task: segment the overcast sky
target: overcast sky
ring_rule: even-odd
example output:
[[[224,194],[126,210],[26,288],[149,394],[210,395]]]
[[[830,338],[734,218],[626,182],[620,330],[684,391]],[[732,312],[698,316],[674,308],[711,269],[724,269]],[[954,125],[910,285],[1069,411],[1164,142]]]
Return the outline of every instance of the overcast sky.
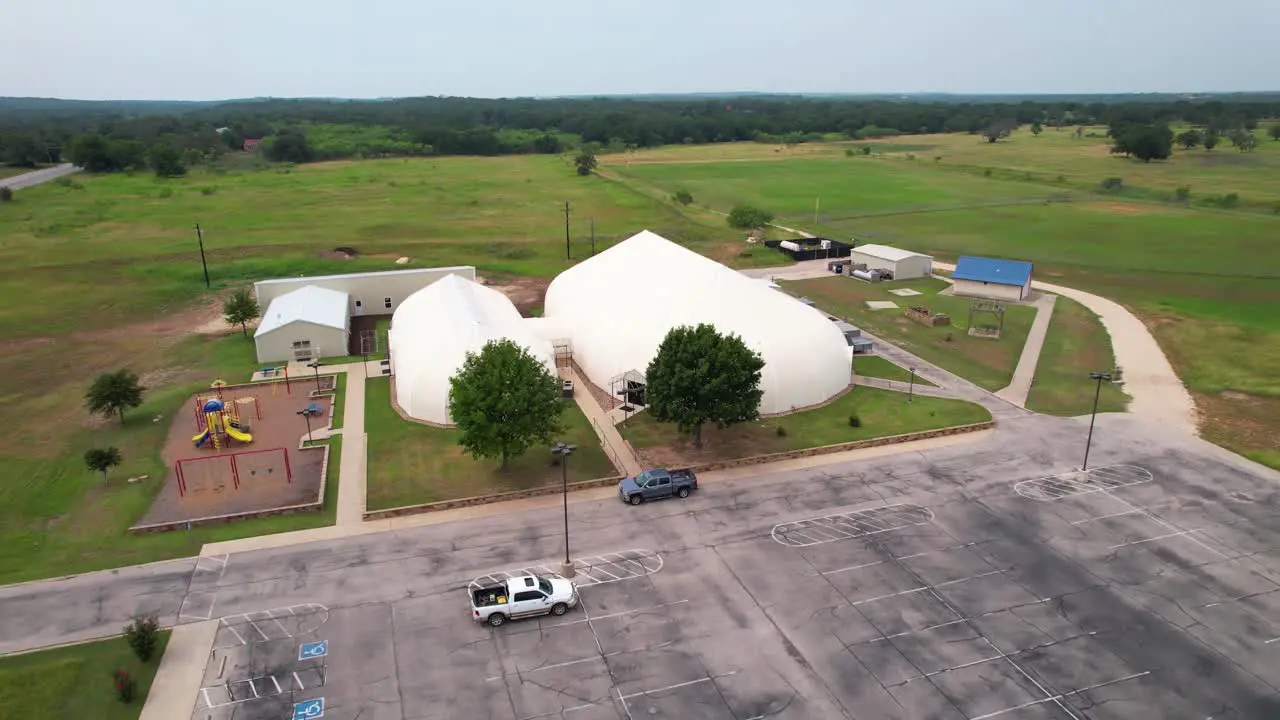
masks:
[[[661,0],[269,0],[0,0],[4,31],[0,47],[0,95],[103,99],[216,99],[267,96],[370,97],[444,95],[481,97],[742,91],[791,92],[893,92],[1018,93],[1280,90],[1280,17],[1273,0]]]

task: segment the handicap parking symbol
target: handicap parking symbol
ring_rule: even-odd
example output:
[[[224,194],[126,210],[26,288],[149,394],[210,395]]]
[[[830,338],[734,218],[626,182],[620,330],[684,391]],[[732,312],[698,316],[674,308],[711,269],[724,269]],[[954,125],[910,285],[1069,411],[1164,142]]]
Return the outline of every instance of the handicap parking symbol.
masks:
[[[299,661],[326,657],[328,646],[327,640],[323,641],[311,642],[302,644],[299,650]]]
[[[292,720],[313,720],[323,717],[325,706],[324,698],[319,698],[294,704],[293,711]]]

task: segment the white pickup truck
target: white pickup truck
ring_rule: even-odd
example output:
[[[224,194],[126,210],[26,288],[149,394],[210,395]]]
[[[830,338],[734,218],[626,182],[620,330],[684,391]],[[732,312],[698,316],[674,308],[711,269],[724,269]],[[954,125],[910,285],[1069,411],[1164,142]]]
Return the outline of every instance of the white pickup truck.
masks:
[[[484,586],[474,584],[469,588],[474,620],[498,627],[510,619],[550,614],[559,616],[576,606],[579,600],[576,588],[570,580],[527,575],[509,578],[504,583]]]

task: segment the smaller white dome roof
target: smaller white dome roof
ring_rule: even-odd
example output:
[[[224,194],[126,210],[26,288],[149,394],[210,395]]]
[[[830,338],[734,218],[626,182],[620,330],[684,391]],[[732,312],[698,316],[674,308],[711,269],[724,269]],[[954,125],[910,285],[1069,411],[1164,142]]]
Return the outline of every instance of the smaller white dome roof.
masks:
[[[406,298],[394,313],[389,340],[397,403],[410,417],[441,424],[452,424],[448,408],[449,382],[463,363],[468,352],[478,352],[491,341],[509,339],[528,350],[554,374],[555,362],[551,343],[533,333],[510,300],[500,292],[455,275],[448,275]]]

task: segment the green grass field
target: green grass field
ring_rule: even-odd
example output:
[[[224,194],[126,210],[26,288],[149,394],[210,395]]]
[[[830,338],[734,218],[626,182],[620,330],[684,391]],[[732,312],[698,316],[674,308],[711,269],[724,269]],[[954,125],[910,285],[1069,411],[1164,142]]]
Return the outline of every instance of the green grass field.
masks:
[[[640,413],[619,428],[624,438],[639,451],[645,463],[655,466],[693,464],[822,446],[987,421],[991,416],[985,408],[965,401],[917,396],[909,403],[907,394],[867,387],[857,387],[824,407],[781,417],[764,419],[720,429],[713,426],[703,428],[704,448],[694,449],[687,434],[680,433],[674,424],[657,422],[648,413]],[[851,427],[850,416],[857,416],[862,426]]]
[[[904,369],[891,361],[876,355],[859,355],[854,358],[853,364],[855,372],[858,376],[877,378],[905,382],[913,382],[919,386],[936,387],[935,385],[918,376],[913,376],[908,369]]]
[[[498,460],[475,460],[458,446],[459,430],[432,427],[405,421],[390,406],[390,379],[375,378],[366,385],[366,430],[368,442],[367,506],[374,510],[531,488],[561,481],[561,467],[552,464],[550,448],[532,448],[522,456],[511,458],[509,470],[501,472]],[[574,403],[566,403],[561,419],[565,429],[560,437],[565,442],[579,446],[569,461],[569,480],[574,481],[608,477],[616,474],[587,419]]]
[[[998,340],[968,336],[968,300],[938,293],[949,286],[943,280],[931,279],[874,284],[839,276],[816,279],[780,282],[788,292],[815,300],[817,306],[915,354],[922,358],[990,390],[999,390],[1009,384],[1035,315],[1034,308],[1023,306],[1007,306],[1003,334]],[[945,313],[951,317],[951,326],[928,327],[907,318],[904,313],[906,306],[926,306],[934,313]],[[869,300],[889,300],[898,303],[901,309],[871,310],[864,303]],[[890,294],[889,289],[912,288],[923,294],[904,298]],[[989,318],[975,315],[974,324],[989,324]]]
[[[723,212],[736,202],[754,203],[777,214],[779,223],[830,237],[896,245],[950,260],[964,253],[1035,261],[1037,279],[1095,292],[1123,303],[1146,321],[1198,402],[1207,436],[1229,448],[1274,463],[1280,442],[1280,321],[1272,309],[1280,303],[1280,255],[1273,246],[1280,235],[1280,143],[1261,139],[1254,153],[1240,153],[1225,145],[1213,150],[1176,151],[1171,160],[1146,164],[1110,155],[1105,137],[1075,139],[1070,131],[1047,130],[1037,138],[1024,129],[994,146],[969,135],[921,136],[869,142],[873,155],[845,157],[844,148],[862,144],[834,144],[791,151],[752,142],[706,150],[671,148],[601,159],[609,173],[648,192],[687,188],[699,203]],[[1240,209],[1232,211],[1206,206],[1206,200],[1234,192],[1241,196]],[[1126,190],[1112,196],[1093,192],[1104,177],[1123,177]],[[1191,187],[1191,208],[1164,201],[1179,185]],[[1071,413],[1073,401],[1049,401]],[[1067,202],[1046,202],[1052,194],[1066,196]]]
[[[1065,297],[1058,297],[1038,363],[1035,377],[1027,401],[1028,409],[1047,414],[1073,416],[1088,414],[1092,409],[1096,386],[1088,377],[1089,372],[1110,370],[1115,364],[1108,336],[1095,315],[1077,302]],[[1119,412],[1125,409],[1128,399],[1120,386],[1103,382],[1098,407],[1099,412]]]
[[[140,663],[122,637],[67,647],[0,658],[0,720],[65,720],[69,718],[92,718],[96,720],[135,720],[139,717],[170,634],[163,630],[155,655],[149,665]],[[119,702],[113,683],[113,674],[117,669],[126,670],[136,682],[136,695],[130,704]]]

